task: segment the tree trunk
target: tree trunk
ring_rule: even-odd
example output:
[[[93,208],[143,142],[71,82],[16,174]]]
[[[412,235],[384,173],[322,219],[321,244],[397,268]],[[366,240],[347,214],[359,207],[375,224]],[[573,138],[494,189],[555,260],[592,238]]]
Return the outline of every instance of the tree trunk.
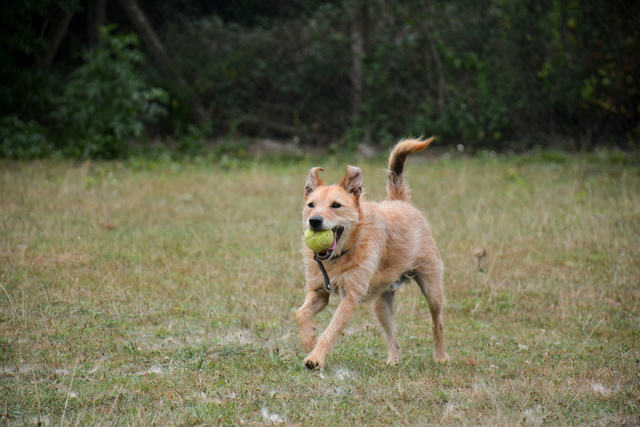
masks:
[[[38,66],[44,68],[50,68],[52,65],[60,45],[64,36],[65,35],[72,18],[77,8],[77,2],[72,3],[68,9],[62,11],[62,17],[56,22],[51,34],[51,39],[49,47],[37,63]]]
[[[90,47],[100,46],[102,42],[100,35],[99,28],[105,26],[107,22],[106,15],[106,0],[88,0],[86,12],[87,18],[87,27],[88,43]]]
[[[367,0],[354,0],[353,5],[353,10],[351,40],[352,66],[351,72],[352,90],[352,121],[355,125],[356,120],[361,117],[362,105],[364,101],[365,91],[365,82],[363,68],[363,63],[368,51],[369,38],[368,29],[369,25],[368,20],[368,4]],[[363,143],[369,143],[371,138],[370,125],[368,118],[365,117]]]
[[[164,46],[156,34],[143,11],[138,4],[136,0],[118,0],[124,10],[129,20],[139,35],[142,41],[164,74],[169,77],[176,78],[182,88],[188,92],[190,96],[190,108],[193,115],[199,125],[205,124],[210,118],[208,113],[201,103],[197,96],[181,75],[168,54]]]
[[[433,31],[427,18],[422,20],[423,26],[423,30],[429,42],[431,53],[435,64],[438,77],[437,92],[438,96],[437,101],[439,118],[440,117],[444,116],[446,104],[446,82],[444,69],[433,33]],[[430,8],[432,12],[434,8]],[[431,15],[434,16],[433,12]]]

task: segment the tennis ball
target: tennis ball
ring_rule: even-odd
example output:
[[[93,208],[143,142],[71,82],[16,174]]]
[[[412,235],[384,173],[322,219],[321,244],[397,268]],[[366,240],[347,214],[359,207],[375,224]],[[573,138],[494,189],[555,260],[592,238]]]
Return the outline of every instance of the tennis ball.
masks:
[[[306,245],[312,250],[317,253],[324,252],[332,246],[334,238],[333,237],[333,230],[322,230],[318,231],[310,229],[306,229],[304,236]]]

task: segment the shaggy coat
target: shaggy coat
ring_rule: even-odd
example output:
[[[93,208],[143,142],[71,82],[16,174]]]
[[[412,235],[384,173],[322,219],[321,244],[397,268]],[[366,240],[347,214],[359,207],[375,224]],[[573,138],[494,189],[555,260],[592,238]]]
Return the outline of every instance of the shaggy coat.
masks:
[[[387,199],[381,202],[364,201],[362,186],[363,177],[362,170],[348,165],[346,174],[339,185],[325,185],[317,173],[323,169],[315,167],[310,170],[305,187],[305,206],[303,212],[303,227],[318,230],[333,229],[334,243],[327,251],[317,254],[305,247],[303,256],[306,264],[306,298],[296,315],[302,346],[308,354],[303,363],[310,369],[323,367],[327,356],[361,302],[373,302],[376,314],[386,334],[388,346],[387,364],[397,365],[402,355],[396,337],[393,316],[393,299],[396,291],[406,280],[415,279],[428,303],[433,323],[434,359],[439,362],[448,361],[441,312],[444,303],[443,276],[444,267],[430,228],[424,216],[411,202],[404,176],[404,164],[409,154],[423,150],[434,138],[426,139],[411,139],[400,141],[390,154],[387,182]],[[340,301],[332,319],[320,338],[316,338],[312,318],[327,306],[331,293],[338,293]],[[331,281],[332,289],[328,291],[315,256],[322,262]]]

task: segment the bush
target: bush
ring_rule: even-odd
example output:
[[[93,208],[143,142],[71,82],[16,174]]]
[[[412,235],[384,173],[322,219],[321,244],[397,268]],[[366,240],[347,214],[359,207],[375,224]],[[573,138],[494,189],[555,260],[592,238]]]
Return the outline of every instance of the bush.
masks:
[[[51,152],[51,148],[47,142],[45,137],[43,128],[36,122],[31,120],[24,122],[16,116],[8,116],[0,119],[0,158],[23,159],[31,159],[43,157]]]
[[[141,137],[145,128],[144,121],[148,121],[166,113],[162,103],[166,102],[167,96],[163,90],[148,87],[136,67],[145,61],[138,48],[138,40],[134,34],[119,35],[113,34],[113,27],[106,27],[101,30],[103,41],[101,47],[86,51],[81,55],[85,63],[73,71],[63,89],[62,95],[55,100],[56,109],[52,112],[59,128],[57,144],[63,155],[78,158],[105,158],[109,159],[121,157],[128,151],[128,139]]]

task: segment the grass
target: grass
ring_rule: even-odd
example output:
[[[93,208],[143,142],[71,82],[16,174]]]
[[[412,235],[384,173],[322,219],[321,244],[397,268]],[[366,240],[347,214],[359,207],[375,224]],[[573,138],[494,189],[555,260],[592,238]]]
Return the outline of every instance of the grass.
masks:
[[[386,346],[370,306],[360,308],[319,373],[304,369],[294,316],[304,297],[301,257],[301,194],[310,162],[281,166],[255,163],[225,171],[214,165],[186,163],[70,163],[51,161],[0,165],[0,418],[4,424],[76,425],[103,424],[127,425],[274,424],[347,425],[351,424],[596,425],[640,424],[640,163],[624,155],[538,155],[531,157],[436,159],[413,158],[408,168],[415,203],[429,218],[447,268],[445,328],[451,362],[444,366],[433,364],[430,316],[416,285],[406,285],[397,296],[396,311],[403,362],[399,367],[385,368]],[[357,162],[363,167],[369,200],[384,198],[384,161]],[[338,181],[344,172],[344,162],[326,161],[326,181]],[[326,326],[336,301],[318,317],[318,326]],[[478,267],[477,250],[487,251]]]

